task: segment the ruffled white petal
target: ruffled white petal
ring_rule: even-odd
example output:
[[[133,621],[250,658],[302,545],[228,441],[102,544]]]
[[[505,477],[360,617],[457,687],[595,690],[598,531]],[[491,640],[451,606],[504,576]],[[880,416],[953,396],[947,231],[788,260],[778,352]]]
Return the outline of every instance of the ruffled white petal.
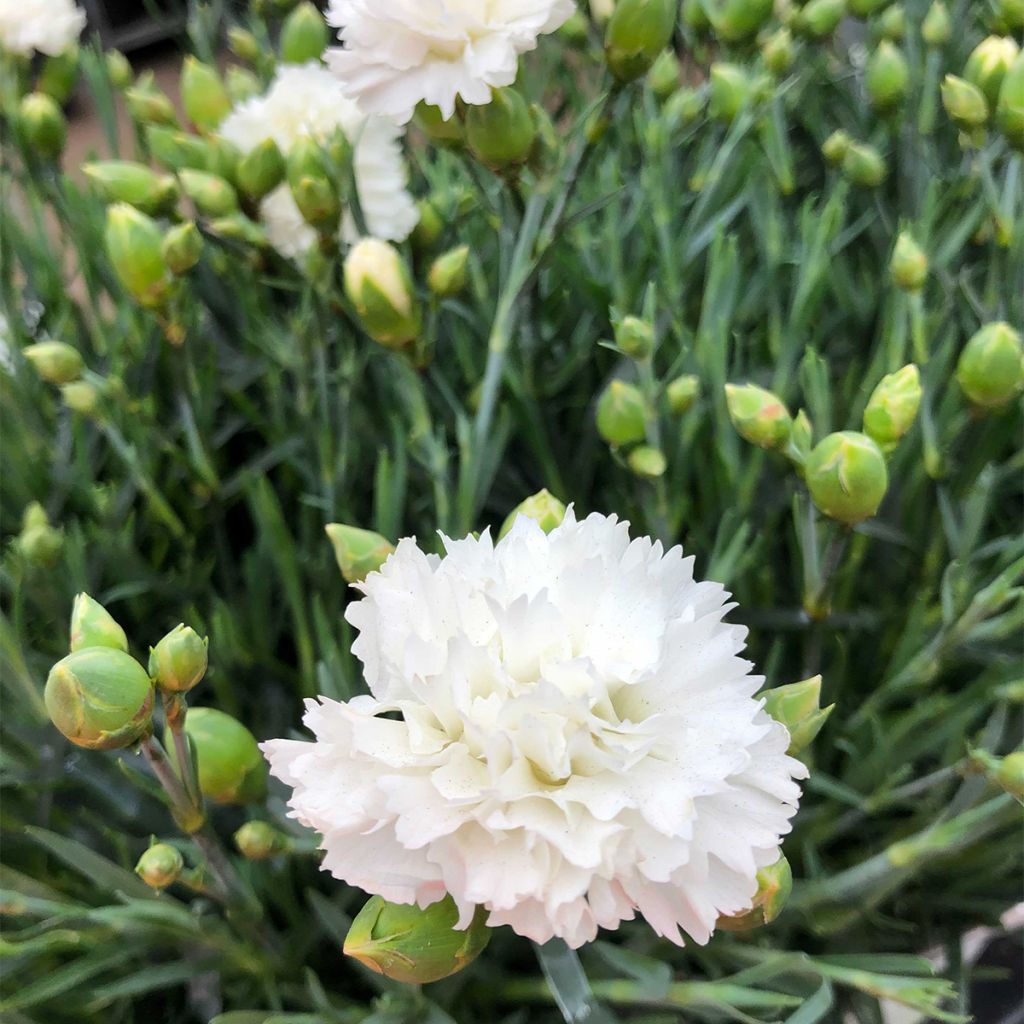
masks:
[[[71,0],[0,0],[0,50],[27,56],[36,51],[52,56],[62,53],[77,41],[86,24],[86,13]]]

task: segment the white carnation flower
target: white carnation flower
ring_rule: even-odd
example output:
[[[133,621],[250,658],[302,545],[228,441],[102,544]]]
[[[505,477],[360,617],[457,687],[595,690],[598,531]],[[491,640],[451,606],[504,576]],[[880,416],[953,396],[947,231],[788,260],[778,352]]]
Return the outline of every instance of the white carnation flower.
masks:
[[[644,538],[629,541],[627,524],[596,514],[578,523],[570,510],[562,524],[548,535],[522,515],[504,539],[445,540],[446,556],[429,555],[405,539],[381,569],[359,585],[366,597],[348,607],[347,618],[360,632],[352,651],[361,659],[372,696],[307,702],[305,721],[316,741],[273,740],[263,745],[273,773],[292,787],[291,814],[323,835],[324,868],[346,882],[395,902],[427,905],[449,892],[467,927],[477,904],[488,908],[490,925],[506,925],[540,943],[557,935],[575,948],[640,912],[658,934],[682,944],[681,928],[699,944],[708,941],[719,915],[740,913],[753,903],[756,871],[774,862],[799,800],[803,764],[787,756],[788,734],[752,696],[764,682],[740,656],[746,630],[721,621],[731,606],[721,585],[693,580],[693,559]]]
[[[353,161],[358,197],[370,235],[394,241],[405,240],[419,220],[415,202],[407,190],[408,172],[401,149],[401,130],[389,121],[363,114],[345,94],[332,74],[317,63],[282,66],[265,94],[243,102],[222,122],[218,133],[246,153],[270,137],[285,156],[299,139],[310,137],[325,144],[339,129],[353,146]],[[275,191],[261,205],[272,244],[288,257],[302,255],[315,240],[315,232],[304,222],[286,186]],[[356,234],[350,218],[345,218],[343,234],[351,241]]]
[[[445,118],[452,117],[457,95],[468,104],[488,104],[492,88],[511,85],[516,78],[519,55],[535,48],[540,35],[554,31],[570,17],[576,7],[572,0],[402,0],[330,0],[326,20],[338,29],[344,48],[328,50],[326,60],[342,81],[346,92],[358,100],[363,109],[406,123],[420,100],[440,108]]]
[[[12,53],[30,56],[35,50],[51,56],[61,54],[77,41],[86,24],[86,13],[71,0],[0,0],[0,48]]]

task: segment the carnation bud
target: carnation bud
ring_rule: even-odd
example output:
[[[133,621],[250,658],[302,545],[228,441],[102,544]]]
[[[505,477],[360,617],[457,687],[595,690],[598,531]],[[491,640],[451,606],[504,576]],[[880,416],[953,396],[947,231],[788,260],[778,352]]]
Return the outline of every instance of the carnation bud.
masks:
[[[631,82],[647,73],[661,52],[669,43],[674,27],[677,5],[677,0],[617,0],[605,31],[605,53],[608,66],[614,77],[621,82]]]
[[[816,445],[808,457],[805,467],[805,478],[814,503],[825,515],[851,526],[875,514],[887,490],[888,480],[884,456],[877,444],[863,433],[844,431],[829,435]]]
[[[56,161],[60,157],[66,141],[67,129],[66,119],[57,102],[50,96],[38,92],[29,94],[21,100],[18,110],[18,124],[26,144],[37,157],[48,162]]]
[[[833,166],[840,166],[844,160],[853,143],[852,138],[843,129],[838,129],[831,134],[822,145],[821,151],[827,163]]]
[[[866,88],[870,102],[877,110],[889,110],[899,105],[905,99],[909,84],[909,70],[906,59],[900,49],[888,40],[883,40],[877,47],[869,59],[866,70]]]
[[[799,12],[794,21],[795,28],[802,34],[811,38],[821,39],[833,33],[846,14],[846,0],[810,0]]]
[[[169,212],[175,205],[180,195],[178,184],[172,176],[159,174],[144,164],[131,161],[112,160],[85,164],[82,169],[105,201],[128,203],[147,214],[156,215]]]
[[[700,381],[695,375],[679,375],[667,384],[665,393],[669,410],[673,415],[681,416],[693,406],[700,394]]]
[[[226,804],[246,804],[263,798],[266,790],[267,767],[255,739],[249,730],[234,718],[215,708],[201,707],[189,709],[185,719],[185,731],[195,752],[199,787],[203,795],[215,803]],[[176,765],[176,755],[173,744],[168,744],[168,755]]]
[[[76,745],[90,749],[117,749],[132,745],[149,732],[153,706],[153,687],[143,667],[126,653],[111,647],[91,647],[74,651],[52,667],[45,686],[44,701],[52,722],[63,735]]]
[[[933,0],[922,23],[921,30],[922,38],[927,46],[934,48],[944,47],[949,41],[952,35],[952,27],[949,12],[944,0]]]
[[[231,65],[225,73],[225,87],[233,104],[238,105],[261,94],[262,88],[260,81],[252,71],[238,65]]]
[[[217,218],[209,222],[208,228],[213,234],[223,238],[244,243],[259,249],[268,248],[270,244],[266,232],[260,225],[256,224],[247,217],[240,213],[236,213],[225,217]]]
[[[240,853],[248,860],[257,861],[266,860],[288,851],[290,843],[288,837],[266,822],[254,820],[245,823],[234,833],[234,841]]]
[[[98,390],[91,382],[79,380],[61,386],[61,396],[64,403],[71,410],[84,416],[90,417],[97,411],[100,400],[100,394]]]
[[[218,175],[185,167],[178,173],[183,190],[195,205],[200,214],[209,217],[222,217],[238,211],[237,194],[228,181]]]
[[[652,325],[647,321],[637,316],[629,315],[620,320],[615,326],[615,340],[618,347],[629,357],[638,360],[646,359],[652,354],[654,347],[654,331]]]
[[[335,186],[326,179],[318,177],[303,177],[289,184],[294,200],[306,222],[323,234],[332,234],[337,229],[341,212],[341,201]]]
[[[202,140],[206,151],[206,162],[204,167],[199,169],[204,169],[211,174],[223,179],[233,186],[236,182],[237,168],[242,158],[242,153],[236,146],[219,136],[211,135]]]
[[[87,648],[106,647],[128,653],[128,643],[125,631],[102,605],[83,591],[76,595],[73,606],[70,628],[70,651],[75,652]]]
[[[785,454],[795,465],[799,473],[803,475],[804,468],[813,445],[813,427],[807,414],[802,408],[794,418],[789,442]]]
[[[754,92],[753,82],[746,70],[738,65],[718,62],[710,67],[709,104],[708,112],[711,117],[726,123],[732,122],[752,97]]]
[[[212,156],[208,141],[164,125],[147,125],[144,131],[147,147],[156,162],[169,170],[176,171],[186,168],[205,170]]]
[[[1024,29],[1024,0],[995,0],[996,17],[1006,30],[1017,30]]]
[[[792,418],[782,401],[771,392],[752,384],[740,386],[726,383],[725,388],[727,405],[730,418],[739,435],[749,442],[765,449],[780,450],[788,442],[792,428]]]
[[[664,120],[670,131],[675,131],[695,122],[702,112],[706,102],[704,91],[685,86],[677,89],[664,105]]]
[[[430,199],[422,199],[417,202],[419,218],[411,236],[413,247],[419,252],[430,248],[437,242],[444,230],[444,222],[435,202]]]
[[[496,172],[523,164],[530,155],[535,139],[536,127],[525,99],[512,87],[494,89],[489,104],[469,106],[465,121],[466,138],[470,148],[478,160]]]
[[[180,92],[183,108],[190,121],[202,132],[212,132],[232,110],[232,104],[217,69],[188,55],[183,64],[180,81]]]
[[[240,59],[251,65],[257,64],[261,59],[263,55],[262,47],[252,32],[237,25],[229,28],[227,33],[229,49]]]
[[[184,275],[198,263],[203,249],[203,238],[193,221],[186,221],[169,229],[165,234],[162,245],[162,252],[168,268],[175,275]]]
[[[353,921],[344,944],[344,953],[358,960],[372,971],[407,984],[425,984],[451,976],[466,967],[482,952],[490,938],[490,931],[486,925],[487,911],[481,907],[477,909],[468,928],[458,930],[459,912],[451,896],[447,896],[422,910],[418,906],[389,903],[380,896],[372,896]]]
[[[165,843],[155,843],[144,852],[136,864],[135,873],[150,887],[157,890],[163,890],[178,880],[184,869],[184,861],[180,852],[174,847]]]
[[[881,39],[886,39],[893,42],[898,42],[904,38],[906,31],[906,17],[904,9],[900,4],[894,4],[880,14],[875,25],[877,36]]]
[[[820,708],[821,675],[817,675],[802,681],[773,688],[759,694],[765,701],[764,707],[769,716],[786,727],[790,737],[790,742],[787,752],[790,756],[796,756],[808,747],[815,738],[834,708],[834,704]]]
[[[166,95],[156,86],[151,73],[140,76],[135,85],[125,90],[125,101],[132,119],[142,125],[156,124],[177,127],[178,121],[174,106]]]
[[[397,249],[385,241],[373,238],[363,238],[353,246],[344,261],[344,278],[346,294],[355,308],[368,334],[387,348],[400,349],[417,337],[420,329],[420,319],[408,269]]]
[[[23,526],[17,540],[17,548],[25,559],[31,564],[45,568],[52,567],[58,560],[63,547],[63,534],[52,526],[43,506],[37,502],[31,502],[23,514]]]
[[[597,431],[609,445],[622,446],[644,440],[646,434],[644,398],[636,386],[617,379],[611,381],[598,400],[596,416]]]
[[[176,693],[185,693],[194,688],[204,677],[208,664],[208,638],[202,638],[190,627],[180,624],[159,641],[150,651],[149,664],[149,675],[160,689]]]
[[[897,443],[912,427],[920,405],[922,394],[919,372],[916,365],[910,364],[884,377],[874,390],[865,409],[863,420],[865,433],[885,452],[891,451]]]
[[[712,16],[712,23],[716,35],[725,42],[736,43],[754,37],[772,15],[774,0],[724,0],[714,12]]]
[[[287,16],[282,25],[280,40],[280,54],[282,62],[296,64],[318,61],[329,44],[329,35],[328,28],[323,16],[312,2],[304,0]]]
[[[394,551],[395,547],[386,538],[374,532],[347,525],[334,523],[326,525],[325,530],[332,544],[338,565],[344,579],[351,584],[361,582],[371,573],[377,571]]]
[[[563,522],[567,507],[545,488],[535,494],[525,499],[511,511],[501,526],[498,536],[499,540],[508,534],[519,516],[525,516],[535,521],[545,533],[549,533]]]
[[[755,874],[758,885],[751,909],[739,915],[719,918],[716,927],[727,931],[746,932],[770,923],[780,914],[791,893],[793,884],[791,868],[785,856],[780,854],[779,859],[769,866],[761,869]]]
[[[428,272],[428,286],[433,293],[440,297],[451,297],[460,293],[466,285],[469,245],[461,245],[437,257],[433,262]]]
[[[1019,151],[1024,152],[1024,52],[1017,58],[1004,77],[997,102],[995,115],[997,124],[1010,146]]]
[[[897,238],[890,262],[890,272],[893,282],[903,290],[911,292],[919,291],[924,285],[927,279],[929,265],[927,257],[908,231],[901,231]]]
[[[761,54],[767,68],[776,76],[781,76],[787,73],[793,65],[795,58],[795,49],[792,34],[788,28],[781,27],[765,39],[761,47]]]
[[[107,74],[111,84],[116,90],[121,91],[125,89],[132,83],[133,71],[131,64],[122,52],[113,48],[106,52],[104,57]]]
[[[648,84],[654,94],[658,99],[665,100],[678,88],[680,83],[678,58],[672,49],[666,49],[660,54],[648,73],[647,78]]]
[[[641,445],[631,450],[627,459],[627,463],[631,471],[637,476],[648,479],[655,479],[664,475],[667,468],[667,461],[663,452],[658,448],[647,445]]]
[[[49,56],[44,62],[36,86],[37,90],[50,96],[59,104],[66,102],[78,81],[80,52],[78,44],[74,43],[57,55]]]
[[[446,120],[439,108],[421,101],[415,111],[416,121],[421,130],[433,141],[447,148],[457,148],[463,144],[463,131],[462,124],[454,114]]]
[[[889,4],[892,0],[849,0],[848,5],[850,14],[857,17],[864,18],[868,18],[879,12],[883,8]]]
[[[587,42],[589,31],[587,17],[580,11],[576,9],[558,30],[558,35],[570,45],[581,46]]]
[[[236,171],[236,179],[242,193],[254,200],[260,200],[279,185],[283,181],[285,174],[285,160],[273,138],[266,138],[240,159]]]
[[[1016,751],[1000,759],[993,773],[993,778],[1004,790],[1019,800],[1024,800],[1024,751]]]
[[[989,36],[973,50],[964,68],[963,78],[982,91],[985,97],[990,110],[996,106],[1004,78],[1020,52],[1019,46],[1011,37]]]
[[[856,185],[867,188],[876,187],[884,181],[888,172],[884,158],[872,145],[850,142],[842,161],[842,171],[845,177]]]
[[[712,26],[704,5],[704,0],[683,0],[681,11],[681,23],[695,32],[704,32]]]
[[[128,291],[144,306],[155,307],[165,303],[170,293],[171,281],[162,250],[163,237],[159,227],[150,217],[124,202],[108,207],[105,237],[108,254],[118,276]]]
[[[957,381],[969,400],[975,405],[984,409],[1000,408],[1016,396],[1024,383],[1024,353],[1020,334],[1006,322],[994,322],[984,326],[969,339],[960,357],[956,372]]]
[[[941,87],[941,98],[948,115],[961,129],[970,132],[985,125],[989,115],[988,105],[985,96],[979,88],[964,79],[951,75],[946,75]]]
[[[23,354],[40,378],[50,384],[59,385],[65,384],[77,379],[81,374],[83,367],[83,360],[78,350],[64,342],[56,341],[45,341],[29,345],[23,350]]]

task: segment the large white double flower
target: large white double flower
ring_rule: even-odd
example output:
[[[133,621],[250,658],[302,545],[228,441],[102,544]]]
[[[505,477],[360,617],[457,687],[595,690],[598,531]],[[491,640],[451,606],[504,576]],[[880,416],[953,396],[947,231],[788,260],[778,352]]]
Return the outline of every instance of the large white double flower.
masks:
[[[338,29],[343,48],[329,50],[326,59],[350,96],[357,98],[363,109],[406,123],[420,101],[439,107],[446,119],[452,116],[457,95],[468,104],[488,104],[492,88],[511,85],[516,77],[519,55],[535,48],[539,35],[555,31],[576,9],[572,0],[331,0],[326,20]]]
[[[337,79],[321,65],[314,62],[302,65],[282,65],[265,94],[243,102],[223,121],[218,133],[246,153],[267,139],[273,139],[285,157],[298,139],[310,137],[325,144],[339,129],[353,146],[353,163],[359,201],[370,235],[394,241],[405,240],[417,222],[419,216],[413,199],[407,190],[408,172],[401,149],[401,129],[385,119],[366,115],[344,94]],[[262,201],[261,215],[273,245],[286,256],[300,258],[316,241],[316,232],[305,222],[286,185],[281,185]],[[351,241],[356,234],[350,218],[345,219],[344,232]]]
[[[37,51],[52,56],[62,53],[77,41],[86,24],[86,13],[71,0],[0,0],[0,48],[11,53],[28,56]]]
[[[630,541],[627,524],[596,514],[578,523],[571,512],[549,536],[524,516],[497,545],[487,536],[445,542],[446,556],[426,555],[409,539],[360,587],[366,597],[348,608],[347,619],[361,632],[352,649],[362,661],[371,694],[346,702],[308,701],[305,721],[316,741],[273,740],[264,745],[273,773],[293,787],[292,814],[323,835],[324,867],[339,878],[392,901],[427,905],[450,892],[466,927],[477,904],[488,908],[490,925],[505,924],[540,943],[558,935],[575,948],[640,912],[657,933],[681,944],[680,928],[700,944],[708,940],[720,914],[735,914],[751,906],[757,870],[774,862],[800,796],[801,763],[787,756],[788,734],[752,697],[763,682],[740,657],[746,630],[721,621],[731,606],[721,585],[693,580],[693,559],[643,538]]]

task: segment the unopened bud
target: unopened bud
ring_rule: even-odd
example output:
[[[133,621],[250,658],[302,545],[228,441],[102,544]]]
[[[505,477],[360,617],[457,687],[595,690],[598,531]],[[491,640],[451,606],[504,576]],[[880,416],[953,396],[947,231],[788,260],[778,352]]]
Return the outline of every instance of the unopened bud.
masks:
[[[411,236],[411,241],[416,251],[422,251],[430,248],[437,242],[444,230],[444,222],[435,202],[430,199],[423,199],[418,201],[417,206],[419,218]]]
[[[727,384],[725,388],[727,405],[730,418],[739,435],[749,442],[765,449],[778,450],[786,446],[789,439],[792,427],[792,418],[782,401],[771,392],[752,384],[740,386]]]
[[[982,409],[994,409],[1005,405],[1018,394],[1024,384],[1024,353],[1020,334],[1005,322],[994,322],[984,326],[969,339],[960,357],[956,372],[957,381],[969,400]]]
[[[877,511],[888,487],[888,477],[883,453],[872,439],[858,432],[844,431],[827,435],[811,452],[805,465],[805,479],[815,505],[827,516],[848,525],[853,525],[873,516]]]
[[[147,125],[144,132],[147,146],[154,160],[159,164],[169,170],[176,171],[186,168],[205,170],[210,160],[211,152],[208,142],[195,136],[164,125]]]
[[[238,208],[237,194],[228,181],[217,175],[193,169],[187,168],[178,173],[184,193],[191,199],[199,213],[207,217],[222,217],[236,212]]]
[[[63,547],[63,534],[52,526],[42,505],[33,501],[23,512],[23,526],[17,540],[17,549],[30,564],[46,568],[56,565]]]
[[[794,20],[794,27],[802,34],[811,38],[820,39],[832,34],[846,14],[846,0],[811,0],[801,8]]]
[[[67,132],[67,121],[57,102],[50,96],[38,92],[24,96],[18,108],[18,123],[25,142],[35,156],[44,161],[53,162],[59,158],[64,148]]]
[[[921,290],[927,279],[929,265],[927,257],[909,232],[903,230],[897,238],[890,264],[890,272],[894,283],[903,290],[912,292]]]
[[[608,66],[614,77],[621,82],[631,82],[647,73],[661,52],[669,43],[674,28],[677,5],[676,0],[617,0],[606,29],[605,38],[605,53]]]
[[[974,49],[964,67],[963,78],[982,91],[990,110],[995,108],[1004,79],[1020,52],[1019,46],[1012,37],[989,36]]]
[[[502,524],[498,536],[499,540],[508,534],[519,516],[524,516],[535,521],[545,533],[549,533],[563,522],[567,507],[546,489],[542,490],[527,498],[512,510]]]
[[[45,341],[29,345],[23,350],[23,354],[40,378],[50,384],[61,385],[75,380],[80,376],[84,363],[78,350],[64,342],[54,341]]]
[[[658,448],[647,445],[641,445],[632,449],[628,454],[627,463],[630,469],[635,475],[647,479],[655,479],[663,476],[667,469],[667,461],[663,452]]]
[[[615,446],[621,446],[643,441],[646,435],[645,414],[645,404],[642,394],[636,386],[617,379],[611,381],[598,400],[596,417],[597,431],[608,444]]]
[[[495,89],[488,104],[470,106],[465,119],[466,139],[473,153],[481,163],[496,171],[512,168],[525,162],[529,157],[534,144],[536,127],[528,105],[520,93],[511,87]]]
[[[103,199],[107,202],[125,202],[147,214],[156,215],[169,212],[175,205],[180,195],[178,184],[173,177],[157,173],[145,164],[131,161],[111,160],[84,164],[82,169]]]
[[[724,41],[734,43],[754,37],[773,14],[773,0],[725,0],[712,15],[712,25],[717,36]]]
[[[178,119],[173,105],[169,99],[156,85],[151,72],[144,76],[140,76],[135,85],[125,89],[125,100],[130,114],[134,121],[143,125],[156,124],[177,127]]]
[[[993,776],[996,782],[1005,790],[1019,800],[1024,800],[1024,751],[1017,751],[1000,759]]]
[[[88,381],[78,380],[61,386],[61,396],[65,405],[74,412],[87,417],[93,416],[99,407],[101,395],[95,385]]]
[[[677,416],[681,416],[693,406],[700,394],[700,381],[696,376],[687,374],[676,377],[667,385],[665,393],[668,406],[671,413]]]
[[[884,181],[888,172],[885,160],[876,148],[870,145],[851,142],[842,160],[842,170],[845,177],[854,184],[866,188],[876,187]]]
[[[615,340],[618,347],[629,357],[638,360],[646,359],[652,354],[654,347],[654,333],[652,325],[640,317],[628,315],[615,324]]]
[[[171,280],[162,250],[163,236],[158,225],[147,215],[124,202],[108,207],[105,237],[108,254],[118,276],[128,291],[144,306],[156,307],[164,304],[170,296]]]
[[[863,420],[865,433],[885,452],[891,451],[899,440],[910,430],[917,415],[922,396],[919,372],[916,365],[910,364],[884,377],[874,390],[865,409]]]
[[[805,410],[801,409],[794,418],[789,442],[784,453],[795,465],[799,473],[803,475],[805,465],[813,446],[813,426]]]
[[[781,913],[792,891],[793,883],[791,868],[785,856],[780,854],[779,858],[773,864],[758,871],[756,877],[758,887],[750,910],[739,915],[719,918],[716,927],[728,931],[746,932],[770,923]]]
[[[212,132],[232,110],[232,104],[217,69],[188,55],[182,67],[180,82],[180,92],[183,108],[190,121],[202,132]]]
[[[126,653],[111,647],[91,647],[75,651],[53,666],[46,682],[44,700],[51,721],[63,735],[76,745],[91,749],[118,749],[132,745],[150,730],[153,703],[153,687],[143,667]]]
[[[683,0],[681,11],[681,23],[695,32],[704,32],[712,26],[707,12],[704,6],[704,0]]]
[[[437,257],[433,262],[428,272],[428,286],[433,293],[440,297],[451,297],[460,293],[466,285],[469,245],[461,245]]]
[[[193,221],[187,221],[169,228],[163,239],[162,248],[163,255],[168,268],[175,275],[183,275],[196,266],[202,254],[203,238]]]
[[[247,68],[237,65],[231,65],[225,73],[225,87],[233,104],[238,105],[261,94],[263,90],[261,82],[252,71]]]
[[[680,86],[680,68],[678,59],[673,49],[666,49],[660,54],[648,73],[647,80],[650,87],[655,96],[662,100],[666,99]]]
[[[244,243],[258,249],[264,249],[269,247],[270,243],[265,229],[239,212],[225,217],[217,218],[209,222],[208,228],[215,236]]]
[[[373,238],[363,238],[353,246],[345,259],[344,276],[346,294],[356,310],[368,334],[385,347],[400,349],[417,337],[420,329],[420,319],[408,269],[397,249],[385,241]]]
[[[710,70],[709,101],[708,113],[711,117],[726,123],[732,122],[752,98],[754,93],[753,81],[747,71],[738,65],[718,62],[712,65]]]
[[[114,48],[105,53],[104,57],[107,74],[113,88],[119,91],[123,91],[131,84],[133,77],[133,70],[131,64],[122,52]]]
[[[757,696],[765,700],[764,708],[769,716],[786,727],[790,737],[790,742],[787,752],[790,756],[796,756],[808,747],[817,735],[835,706],[820,707],[821,676],[817,675],[802,681],[773,688],[762,692]]]
[[[66,103],[78,81],[80,52],[78,44],[74,43],[58,54],[47,57],[43,64],[36,85],[37,90],[50,96],[59,104]]]
[[[290,843],[287,836],[264,821],[254,820],[245,823],[234,834],[235,846],[247,860],[258,861],[266,860],[288,851]]]
[[[843,129],[838,129],[831,134],[822,145],[821,150],[826,162],[833,166],[840,166],[843,162],[854,141]]]
[[[202,638],[190,627],[180,624],[159,641],[150,651],[148,671],[156,686],[162,690],[177,693],[186,693],[195,687],[205,675],[208,664],[208,638]]]
[[[450,118],[445,119],[440,109],[436,106],[421,102],[416,108],[415,115],[417,124],[432,141],[448,148],[456,148],[462,145],[463,139],[463,132],[462,125],[458,117],[453,114]]]
[[[667,101],[664,108],[664,121],[669,131],[674,132],[695,122],[700,116],[704,109],[706,102],[706,97],[704,91],[684,86],[677,89]]]
[[[989,115],[987,100],[980,89],[964,79],[947,74],[941,86],[941,98],[948,115],[960,129],[970,132],[985,125]]]
[[[301,64],[319,60],[329,43],[329,31],[323,16],[314,4],[307,0],[303,1],[285,19],[282,25],[280,40],[280,55],[283,63]]]
[[[903,6],[897,3],[882,11],[874,25],[875,31],[878,38],[896,42],[901,41],[906,33],[906,15]]]
[[[266,138],[241,158],[236,170],[236,177],[239,188],[246,195],[254,200],[260,200],[284,181],[285,171],[285,160],[273,139]]]
[[[792,35],[788,27],[781,27],[765,39],[761,47],[762,57],[767,68],[776,76],[781,76],[787,73],[792,66],[795,59],[795,49]]]
[[[877,110],[889,110],[899,105],[905,99],[909,85],[909,70],[907,62],[901,50],[888,40],[883,40],[877,47],[869,59],[866,70],[866,90],[871,103]]]
[[[1024,52],[1016,59],[1004,77],[998,99],[995,116],[997,125],[1011,147],[1024,153]]]
[[[337,229],[341,212],[341,201],[337,191],[333,184],[324,178],[307,176],[289,184],[292,196],[304,220],[322,234],[333,234]]]
[[[102,605],[83,591],[76,596],[73,606],[70,628],[70,650],[73,652],[87,648],[106,647],[128,653],[128,643],[125,631]]]
[[[422,910],[418,906],[389,903],[379,896],[372,896],[354,920],[344,943],[344,953],[355,958],[371,970],[395,980],[410,984],[430,983],[451,976],[466,967],[482,952],[490,938],[490,930],[486,927],[487,910],[478,906],[467,927],[458,930],[459,912],[451,896],[447,896]]]
[[[565,22],[558,28],[558,35],[570,45],[575,46],[582,46],[587,42],[589,31],[587,17],[579,10],[575,10]]]
[[[1024,29],[1024,0],[995,0],[994,4],[996,16],[1003,29],[1009,31]]]
[[[253,32],[236,25],[229,28],[228,33],[228,44],[231,51],[241,60],[251,65],[255,65],[262,59],[263,51]]]
[[[948,9],[944,0],[933,0],[922,23],[921,30],[922,38],[927,46],[934,48],[944,47],[949,41],[952,35],[952,25]]]
[[[165,843],[156,843],[148,848],[139,859],[135,868],[135,872],[147,886],[157,890],[162,890],[173,884],[181,875],[185,865],[182,855],[176,848]]]
[[[234,718],[215,708],[201,707],[188,710],[185,720],[185,731],[195,752],[199,786],[203,795],[215,803],[226,804],[246,804],[263,798],[266,790],[267,768],[256,741],[250,731]],[[173,744],[168,744],[168,755],[176,765],[176,755]]]
[[[377,571],[394,551],[395,547],[386,538],[374,532],[342,524],[327,524],[325,530],[331,542],[338,565],[344,579],[351,584],[361,582],[371,573]]]

